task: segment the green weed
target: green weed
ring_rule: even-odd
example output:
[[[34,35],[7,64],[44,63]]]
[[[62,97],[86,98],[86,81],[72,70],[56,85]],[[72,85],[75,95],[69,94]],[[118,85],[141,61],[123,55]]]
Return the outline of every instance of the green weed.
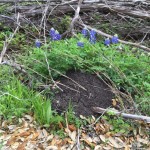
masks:
[[[53,111],[51,107],[51,103],[50,100],[45,100],[37,99],[32,102],[33,103],[33,107],[34,113],[36,119],[40,124],[44,124],[47,128],[48,127],[51,125],[57,125],[61,122],[63,122],[63,117],[59,115],[54,111]]]
[[[10,118],[13,116],[21,117],[23,114],[33,112],[34,114],[35,120],[42,125],[48,126],[57,124],[63,120],[62,116],[58,115],[55,111],[52,111],[51,104],[50,100],[48,99],[46,100],[42,95],[38,94],[32,90],[27,88],[27,87],[20,82],[13,74],[13,71],[7,67],[3,66],[2,65],[1,70],[2,70],[0,74],[1,82],[0,89],[0,116],[2,116],[6,119]]]
[[[32,91],[30,91],[23,85],[13,76],[9,78],[9,76],[7,75],[8,78],[6,78],[7,80],[0,81],[3,82],[3,86],[1,87],[0,94],[0,115],[2,115],[5,119],[7,118],[11,118],[11,116],[13,116],[22,117],[20,116],[24,113],[26,113],[31,110],[29,109],[31,104],[31,98],[33,95]],[[2,78],[4,78],[3,76]]]
[[[72,104],[71,103],[70,101],[68,108],[67,113],[66,111],[66,116],[69,124],[74,124],[78,129],[83,123],[84,122],[77,117],[75,115]]]
[[[102,118],[106,120],[106,122],[107,120],[109,124],[112,125],[111,132],[115,133],[126,134],[126,135],[130,132],[131,126],[129,122],[125,121],[124,120],[122,117],[115,116],[114,114],[110,112],[111,113],[107,113],[109,114],[103,116]]]

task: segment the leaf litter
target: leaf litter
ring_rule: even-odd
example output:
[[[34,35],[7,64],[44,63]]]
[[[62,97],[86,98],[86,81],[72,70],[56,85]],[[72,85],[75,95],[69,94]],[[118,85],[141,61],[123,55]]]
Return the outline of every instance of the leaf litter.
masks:
[[[25,115],[23,118],[13,118],[11,122],[6,120],[1,123],[0,140],[1,150],[30,150],[34,149],[41,150],[76,150],[78,146],[82,150],[92,150],[90,149],[99,150],[110,150],[114,149],[125,150],[131,150],[141,148],[148,150],[150,146],[150,138],[148,133],[150,132],[150,124],[143,124],[143,122],[138,122],[139,126],[133,129],[133,134],[129,135],[113,133],[111,131],[112,125],[109,125],[104,119],[102,120],[100,119],[97,123],[93,124],[95,119],[93,116],[91,122],[85,117],[81,116],[81,119],[85,119],[88,120],[88,125],[83,126],[79,129],[76,128],[75,125],[71,124],[65,127],[61,124],[60,129],[64,131],[65,137],[63,138],[58,135],[50,133],[48,128],[45,128],[41,126],[38,126],[33,117],[29,115]],[[17,119],[19,123],[16,122]]]

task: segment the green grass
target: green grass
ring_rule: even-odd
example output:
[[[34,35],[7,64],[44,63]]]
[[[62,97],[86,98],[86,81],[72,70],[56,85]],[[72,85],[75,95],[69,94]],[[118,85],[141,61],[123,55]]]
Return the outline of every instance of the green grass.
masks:
[[[3,66],[0,67],[1,71],[0,76],[1,80],[0,91],[0,116],[3,116],[4,119],[8,119],[12,117],[12,116],[21,117],[25,114],[33,112],[34,113],[34,117],[37,122],[42,125],[50,126],[52,124],[57,124],[61,121],[63,121],[63,120],[62,116],[56,115],[58,114],[54,111],[52,111],[51,105],[51,101],[38,93],[33,91],[34,90],[30,89],[20,82],[14,75],[12,70],[7,67]]]
[[[15,76],[12,69],[8,67],[4,66],[1,66],[0,69],[1,69],[0,76],[0,116],[4,119],[10,119],[13,117],[11,116],[21,117],[25,114],[29,114],[32,113],[34,114],[34,118],[40,125],[44,125],[46,127],[51,127],[51,129],[55,131],[59,129],[59,124],[60,122],[65,125],[66,124],[65,119],[66,116],[68,120],[69,125],[70,124],[74,124],[78,127],[82,124],[80,120],[74,115],[73,110],[73,108],[70,104],[67,112],[67,116],[62,115],[58,115],[56,111],[52,109],[51,104],[51,100],[46,98],[44,95],[39,94],[39,93],[34,91],[23,84],[19,79],[19,77]]]
[[[103,45],[102,41],[98,42],[94,45],[91,45],[88,40],[83,38],[79,34],[78,38],[83,41],[85,44],[84,48],[77,47],[77,43],[78,39],[76,38],[72,38],[65,40],[50,42],[46,45],[45,45],[40,48],[34,48],[30,50],[30,54],[21,58],[24,59],[23,63],[28,67],[32,69],[41,75],[41,79],[43,82],[47,77],[49,80],[51,75],[55,79],[59,77],[61,73],[65,74],[69,69],[83,70],[89,72],[95,72],[104,73],[108,75],[117,86],[118,88],[123,87],[127,92],[131,93],[136,102],[138,107],[146,114],[150,115],[150,106],[148,105],[149,101],[150,93],[150,68],[149,66],[150,58],[147,53],[141,52],[141,50],[136,49],[136,52],[133,52],[132,47],[125,45],[120,44],[114,45],[107,47]],[[33,75],[36,74],[31,71],[28,71]],[[50,70],[47,68],[50,67]]]

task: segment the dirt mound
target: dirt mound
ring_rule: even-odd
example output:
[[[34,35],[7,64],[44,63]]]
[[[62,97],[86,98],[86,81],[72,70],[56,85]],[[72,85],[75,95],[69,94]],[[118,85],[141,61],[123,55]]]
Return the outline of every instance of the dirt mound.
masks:
[[[57,93],[55,93],[55,97],[52,104],[53,108],[57,109],[56,110],[61,112],[66,110],[68,107],[70,101],[73,106],[74,110],[76,114],[77,115],[81,115],[81,114],[85,116],[93,115],[94,114],[91,108],[91,107],[96,106],[106,108],[112,105],[112,99],[114,96],[114,94],[112,93],[110,88],[100,79],[95,75],[90,74],[86,73],[70,71],[70,72],[67,73],[67,77],[71,78],[70,79],[63,77],[62,76],[59,80],[62,85],[60,85],[60,88],[64,90]]]

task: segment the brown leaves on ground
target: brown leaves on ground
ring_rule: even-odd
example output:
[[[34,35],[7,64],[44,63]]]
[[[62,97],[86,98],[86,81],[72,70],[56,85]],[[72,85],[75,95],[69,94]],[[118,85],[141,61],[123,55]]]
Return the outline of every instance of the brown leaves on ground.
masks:
[[[81,129],[77,129],[74,124],[67,125],[67,127],[63,126],[63,124],[59,123],[60,129],[64,131],[64,138],[59,137],[59,135],[55,135],[48,132],[48,130],[38,126],[32,117],[32,116],[27,115],[23,118],[19,118],[18,120],[18,124],[16,123],[5,121],[1,124],[0,129],[1,127],[0,134],[1,134],[0,138],[0,142],[2,146],[1,150],[35,150],[33,149],[42,150],[71,150],[69,149],[76,150],[78,146],[82,150],[92,150],[90,149],[99,150],[108,150],[117,149],[126,150],[142,148],[147,149],[150,145],[150,140],[147,134],[146,135],[146,131],[150,131],[149,130],[150,125],[146,124],[140,123],[141,125],[134,129],[133,130],[133,134],[129,136],[126,136],[122,134],[118,134],[112,133],[110,129],[113,127],[106,122],[104,121],[99,121],[96,123],[94,123],[96,118],[92,117],[92,120],[88,120],[89,124],[85,127],[81,127]],[[86,119],[87,120],[86,118],[82,116],[82,119]]]

